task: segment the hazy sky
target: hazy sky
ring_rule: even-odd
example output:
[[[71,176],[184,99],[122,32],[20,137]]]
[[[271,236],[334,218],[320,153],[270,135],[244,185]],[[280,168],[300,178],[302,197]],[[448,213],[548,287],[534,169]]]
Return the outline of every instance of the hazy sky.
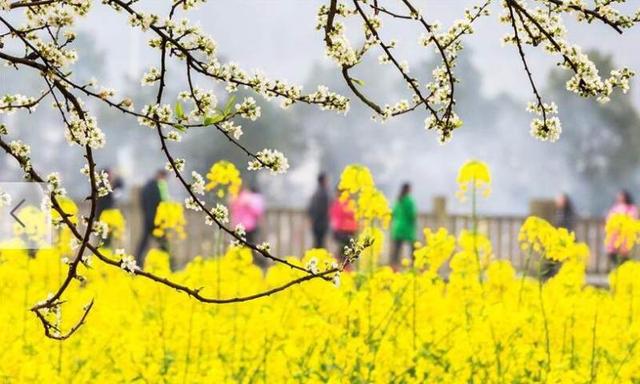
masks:
[[[333,65],[323,54],[324,49],[321,32],[315,30],[317,8],[324,2],[316,0],[221,0],[209,2],[189,14],[190,19],[200,24],[218,43],[220,54],[237,62],[246,69],[260,68],[271,76],[285,79],[295,82],[303,82],[309,74],[313,63],[318,62]],[[474,48],[473,61],[483,72],[483,91],[490,95],[505,91],[523,97],[530,98],[527,83],[514,47],[501,45],[500,39],[509,30],[497,20],[500,12],[497,0],[492,9],[492,14],[477,21],[475,25],[476,34],[465,38],[464,44]],[[145,64],[153,63],[154,55],[150,55],[144,37],[137,31],[126,28],[126,16],[105,11],[105,6],[96,1],[94,10],[82,23],[80,28],[94,35],[99,48],[106,51],[110,78],[119,85],[125,73],[139,73]],[[616,63],[640,70],[640,56],[636,51],[640,35],[640,28],[628,31],[622,36],[602,24],[578,25],[569,19],[570,39],[582,46],[585,50],[595,48],[614,55]],[[460,16],[465,8],[481,2],[465,0],[425,0],[415,2],[421,4],[427,19],[441,21],[445,26]],[[398,39],[402,43],[400,49],[411,59],[428,56],[429,52],[419,47],[414,28],[405,28],[406,22],[399,25],[389,22],[384,28],[382,37]],[[530,49],[528,56],[532,62],[536,78],[543,83],[547,72],[554,64],[554,59]],[[162,7],[169,3],[163,0]],[[640,2],[632,0],[631,4]]]

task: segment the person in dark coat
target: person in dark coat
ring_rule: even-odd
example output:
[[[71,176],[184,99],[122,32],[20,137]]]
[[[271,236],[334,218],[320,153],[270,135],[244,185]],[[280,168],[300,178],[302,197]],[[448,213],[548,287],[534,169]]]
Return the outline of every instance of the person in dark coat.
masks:
[[[556,210],[554,216],[554,226],[558,228],[564,228],[570,231],[575,231],[576,215],[573,203],[569,197],[566,193],[562,193],[557,197],[555,202]]]
[[[571,232],[575,230],[576,216],[573,203],[570,198],[566,193],[562,193],[555,199],[555,211],[553,221],[553,225],[557,228],[563,228]],[[542,272],[542,277],[545,281],[557,274],[561,267],[562,263],[557,261],[549,260],[545,258],[543,261]]]
[[[143,217],[141,238],[136,253],[136,262],[139,267],[143,268],[145,253],[154,228],[154,222],[157,209],[160,202],[168,200],[167,173],[165,170],[159,170],[154,177],[143,186],[140,192],[140,202],[142,210],[142,219]],[[166,251],[167,247],[165,239],[160,239],[160,248]]]
[[[329,214],[330,196],[328,186],[327,177],[325,173],[321,173],[317,179],[317,187],[308,205],[307,214],[311,223],[313,238],[313,248],[325,248],[325,241],[326,235],[329,229]]]

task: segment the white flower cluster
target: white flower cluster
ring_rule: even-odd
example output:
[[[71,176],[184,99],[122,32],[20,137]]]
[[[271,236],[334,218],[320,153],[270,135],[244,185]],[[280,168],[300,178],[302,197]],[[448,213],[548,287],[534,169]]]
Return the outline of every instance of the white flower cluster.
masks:
[[[61,336],[60,330],[60,326],[62,319],[62,311],[61,304],[63,303],[58,300],[53,301],[54,294],[50,292],[47,296],[47,299],[37,302],[35,306],[39,307],[39,311],[45,316],[49,317],[53,315],[53,326],[51,329],[51,334],[57,337]]]
[[[149,13],[147,14],[139,13],[135,15],[131,15],[129,19],[129,24],[134,27],[140,27],[144,32],[153,26],[159,21],[160,17],[157,15]]]
[[[234,229],[234,234],[239,237],[243,239],[247,238],[246,237],[246,231],[243,225],[241,224],[237,224]]]
[[[264,168],[268,168],[273,174],[285,173],[289,167],[288,161],[284,155],[280,152],[276,150],[270,149],[264,149],[256,153],[256,159],[252,160],[248,163],[248,170],[259,170]]]
[[[115,96],[116,91],[113,89],[104,87],[100,89],[98,93],[99,98],[106,100],[107,100],[112,97]]]
[[[344,254],[348,261],[351,263],[357,260],[360,256],[364,250],[371,246],[374,242],[374,238],[371,236],[361,236],[360,238],[356,239],[351,238],[348,245],[344,246]]]
[[[133,111],[134,107],[134,105],[133,100],[128,97],[126,97],[119,103],[119,107],[120,106],[126,110],[131,111]]]
[[[115,249],[115,256],[120,257],[120,267],[124,270],[133,275],[140,269],[136,262],[135,258],[131,255],[126,255],[124,249]]]
[[[574,0],[554,2],[552,8],[540,7],[533,9],[528,8],[525,1],[503,1],[505,11],[501,18],[502,22],[511,25],[516,25],[516,31],[502,39],[507,44],[527,44],[533,46],[542,46],[546,52],[559,56],[558,66],[572,72],[572,76],[566,83],[567,90],[583,97],[593,97],[602,103],[608,102],[613,91],[618,88],[624,93],[628,92],[630,79],[634,76],[634,72],[627,68],[612,70],[607,78],[603,79],[600,75],[598,69],[591,59],[576,45],[570,43],[566,40],[567,30],[561,17],[561,13],[575,13],[579,20],[591,22],[598,18],[602,21],[616,28],[628,28],[639,21],[638,14],[633,17],[624,16],[611,6],[614,1],[608,0],[598,0],[596,8],[589,10],[583,0]],[[557,139],[561,130],[560,123],[557,117],[545,118],[535,118],[531,124],[532,134],[543,140],[553,141]],[[514,20],[513,14],[517,15]]]
[[[172,130],[166,134],[166,139],[172,141],[176,142],[180,142],[182,140],[182,136],[181,135],[178,131]]]
[[[317,258],[313,257],[309,260],[309,261],[306,266],[306,269],[313,274],[318,274],[319,272],[318,262]]]
[[[439,133],[439,141],[443,144],[447,142],[451,139],[452,132],[463,125],[462,119],[454,112],[450,112],[450,114],[444,116],[439,119],[432,115],[431,115],[425,119],[425,129],[430,130],[437,130]]]
[[[10,114],[21,108],[26,108],[31,113],[35,108],[35,103],[36,99],[32,97],[29,97],[17,94],[8,94],[0,98],[0,114],[3,113]]]
[[[319,267],[318,259],[316,257],[312,257],[305,266],[306,270],[315,275],[319,274],[321,271]],[[335,287],[339,287],[341,283],[340,275],[340,271],[338,271],[332,275],[331,280]],[[335,262],[331,262],[325,261],[324,270],[325,271],[335,270],[339,268],[339,265]]]
[[[108,224],[99,220],[97,220],[93,222],[92,230],[92,234],[96,236],[99,239],[107,239],[109,235],[109,228]]]
[[[94,170],[93,176],[97,189],[97,193],[98,197],[103,197],[107,195],[112,192],[112,188],[109,179],[108,173],[104,170],[96,171]],[[87,178],[91,184],[91,169],[88,164],[84,164],[82,168],[80,169],[80,173],[87,177]]]
[[[167,104],[160,105],[158,104],[151,105],[145,105],[140,113],[144,116],[138,118],[139,124],[150,127],[151,128],[155,128],[157,122],[164,123],[170,122],[173,116],[173,112],[171,106]]]
[[[159,69],[155,67],[151,67],[146,73],[144,73],[141,81],[141,85],[144,86],[149,86],[155,84],[158,80],[159,82],[161,75],[160,76],[160,71]]]
[[[191,121],[197,121],[201,120],[206,116],[212,113],[215,109],[218,103],[217,97],[210,91],[203,90],[195,86],[192,91],[184,91],[179,94],[179,99],[188,102],[193,103],[194,107],[188,114],[187,119]]]
[[[172,41],[168,43],[168,47],[174,55],[182,59],[186,58],[185,52],[191,52],[204,55],[208,59],[214,59],[217,49],[217,44],[210,36],[206,35],[198,25],[191,24],[188,19],[184,18],[176,22],[170,19],[165,19],[162,28],[166,30],[169,36]],[[151,47],[157,48],[161,46],[162,38],[153,38],[149,43]]]
[[[248,119],[252,121],[256,121],[260,117],[261,113],[261,108],[256,104],[255,100],[251,97],[246,97],[241,104],[236,104],[235,107],[237,113],[243,118]]]
[[[216,205],[211,211],[212,216],[214,217],[216,221],[220,223],[225,224],[229,222],[229,213],[228,209],[225,205],[218,203]],[[213,225],[214,221],[209,217],[207,217],[210,221],[206,223],[209,225]]]
[[[356,14],[356,9],[349,9],[346,5],[341,2],[337,2],[333,22],[330,30],[326,30],[330,9],[327,5],[323,4],[318,11],[316,29],[324,31],[329,41],[326,47],[325,54],[332,59],[338,64],[343,67],[351,67],[357,64],[360,60],[361,55],[354,49],[346,35],[346,31],[345,24],[339,20],[335,16],[346,18]]]
[[[68,123],[67,129],[65,132],[65,137],[70,144],[74,143],[83,146],[88,146],[94,149],[102,148],[105,144],[106,139],[104,133],[97,126],[96,119],[91,116],[86,116],[83,118],[79,118],[75,113],[73,117]]]
[[[264,241],[256,246],[256,247],[259,251],[268,253],[271,249],[271,244],[268,242]]]
[[[14,140],[9,143],[10,151],[19,159],[20,165],[24,172],[26,178],[26,174],[32,170],[30,155],[31,150],[29,145],[25,144],[20,140]]]
[[[322,87],[322,92],[317,92],[307,95],[302,95],[302,87],[298,85],[291,85],[279,80],[273,80],[266,78],[260,71],[250,75],[233,62],[225,64],[220,63],[216,60],[206,65],[208,74],[222,81],[226,81],[228,92],[234,92],[238,86],[243,86],[256,92],[268,100],[277,97],[283,98],[282,107],[287,107],[298,101],[319,105],[324,110],[331,110],[345,113],[348,109],[348,98],[328,91],[327,87]]]
[[[531,130],[530,132],[532,136],[542,141],[546,141],[555,142],[560,136],[562,129],[560,120],[557,116],[558,110],[556,103],[543,104],[541,105],[537,103],[530,102],[527,107],[527,111],[535,114],[539,117],[534,118],[531,123]]]
[[[173,162],[177,171],[178,172],[182,172],[184,169],[186,165],[186,160],[182,158],[178,158],[173,160]],[[167,161],[165,165],[165,169],[170,172],[173,172],[174,170],[173,166],[172,166],[171,162]]]
[[[361,91],[358,96],[376,112],[372,119],[383,122],[390,118],[416,109],[419,105],[423,105],[430,115],[426,120],[425,127],[430,130],[436,130],[439,134],[441,142],[446,142],[450,137],[452,131],[462,125],[462,121],[453,110],[454,100],[454,91],[453,87],[457,80],[453,72],[458,54],[462,47],[460,40],[461,36],[473,33],[472,23],[480,16],[488,14],[488,0],[484,5],[465,10],[463,19],[458,20],[444,33],[439,32],[439,23],[430,23],[423,19],[422,12],[408,2],[403,3],[409,11],[408,16],[388,11],[379,4],[365,1],[354,1],[354,8],[349,8],[338,0],[334,9],[326,5],[321,6],[318,13],[317,29],[325,31],[326,54],[340,65],[352,88],[357,84],[363,85],[362,81],[350,77],[346,71],[359,64],[363,55],[375,45],[382,51],[377,60],[382,64],[392,64],[406,82],[411,94],[411,103],[405,99],[380,107],[370,100]],[[419,41],[420,45],[433,49],[440,58],[441,62],[433,72],[433,79],[425,85],[410,75],[409,63],[405,60],[397,59],[394,53],[398,44],[396,40],[383,41],[378,31],[382,28],[384,15],[419,21],[418,25],[425,30]],[[344,19],[355,16],[360,19],[364,33],[364,41],[359,49],[353,49],[347,37]],[[423,93],[425,86],[428,93]]]
[[[36,27],[48,26],[51,28],[60,28],[72,26],[78,18],[77,16],[83,16],[87,14],[90,9],[92,2],[91,0],[74,0],[67,2],[49,2],[39,3],[35,8],[28,8],[25,13],[29,26]],[[73,36],[72,32],[65,30],[61,34],[66,37]]]
[[[615,0],[595,0],[593,9],[597,10],[597,15],[604,21],[621,29],[628,29],[634,26],[640,18],[640,10],[636,12],[633,16],[628,16],[623,14],[612,6],[616,3],[622,3],[625,1]],[[578,21],[584,21],[591,23],[597,20],[596,14],[590,11],[587,4],[584,0],[563,0],[555,2],[549,4],[555,12],[562,13],[574,13]]]
[[[341,283],[340,273],[338,272],[334,274],[332,278],[332,282],[335,287],[338,288],[340,287]]]
[[[184,11],[195,8],[197,6],[202,3],[203,4],[207,1],[205,0],[174,0],[172,1],[174,5],[179,4],[180,6]]]
[[[313,103],[320,104],[322,110],[334,110],[346,114],[349,110],[349,99],[336,93],[331,91],[325,86],[319,85],[316,91],[302,98],[304,100]]]
[[[331,91],[321,85],[316,92],[306,95],[302,94],[302,86],[291,85],[279,80],[271,80],[258,71],[251,75],[232,62],[223,63],[216,57],[217,45],[214,40],[186,18],[178,21],[135,9],[132,3],[125,7],[112,0],[105,0],[106,4],[118,11],[123,11],[129,15],[131,25],[146,30],[151,29],[154,35],[149,41],[149,47],[166,50],[170,56],[185,61],[188,68],[187,73],[189,89],[179,93],[175,111],[168,105],[147,105],[143,107],[138,118],[140,124],[154,128],[159,124],[170,125],[176,129],[165,134],[165,139],[178,142],[182,139],[181,132],[185,132],[191,121],[197,125],[214,125],[226,135],[236,141],[244,134],[241,126],[230,119],[237,116],[254,121],[260,117],[261,109],[253,97],[246,97],[242,102],[235,105],[229,104],[222,110],[216,110],[218,98],[212,91],[203,90],[193,85],[191,75],[198,74],[213,78],[225,84],[226,92],[234,92],[240,87],[251,89],[268,100],[275,98],[283,99],[281,105],[285,108],[296,102],[302,102],[319,105],[323,109],[347,112],[349,107],[348,99]],[[267,167],[276,173],[283,172],[289,167],[286,160],[278,151],[268,152],[263,151],[257,154],[263,161],[252,162],[251,166],[257,169]],[[156,67],[152,67],[142,76],[141,85],[155,85],[164,74]],[[187,2],[180,2],[180,6],[187,11],[199,2],[192,0]],[[181,101],[192,105],[187,112]]]
[[[435,23],[430,26],[430,31],[421,37],[420,44],[425,47],[432,47],[440,57],[442,61],[432,72],[432,81],[426,84],[426,89],[430,92],[425,101],[437,112],[431,114],[425,121],[425,129],[434,130],[439,133],[439,142],[444,143],[450,140],[453,130],[462,126],[463,122],[453,109],[454,103],[454,85],[458,80],[453,71],[456,67],[458,55],[463,48],[460,38],[464,35],[473,34],[472,23],[480,16],[490,14],[486,6],[475,6],[471,9],[465,10],[463,19],[456,20],[446,32],[439,32],[439,25]],[[417,14],[418,19],[423,17]]]
[[[240,125],[236,124],[232,121],[224,121],[226,122],[222,122],[219,126],[220,131],[221,130],[232,137],[236,140],[239,140],[243,133],[242,127]]]
[[[301,95],[301,87],[296,85],[289,85],[281,81],[268,79],[262,74],[258,72],[254,75],[250,75],[233,62],[225,64],[220,62],[216,56],[217,46],[216,42],[202,31],[200,27],[190,24],[186,18],[177,22],[169,19],[161,21],[158,16],[137,11],[127,10],[130,14],[132,25],[140,26],[144,29],[153,26],[157,28],[157,36],[149,40],[149,45],[154,48],[161,48],[164,44],[176,58],[189,61],[191,66],[196,71],[226,83],[227,92],[234,92],[239,85],[251,89],[269,99],[277,96],[285,99],[283,106],[287,106],[296,101],[312,102]],[[159,78],[159,71],[152,68],[142,79],[143,84],[151,84]],[[315,101],[325,108],[342,111],[344,107],[340,105],[332,105],[330,99],[325,101]],[[108,2],[112,7],[119,9],[118,5],[112,2]],[[186,3],[182,3],[183,8]]]
[[[73,50],[60,47],[54,42],[45,42],[35,35],[31,35],[31,45],[35,46],[38,52],[38,55],[44,57],[48,63],[57,68],[61,69],[70,66],[76,62],[78,57],[76,52]]]
[[[197,212],[202,211],[201,207],[198,203],[193,197],[189,196],[190,197],[185,198],[185,206],[186,208]],[[199,201],[199,203],[204,205],[204,201]]]
[[[12,198],[11,200],[11,195],[4,191],[0,190],[0,208],[9,206],[11,204]]]
[[[385,105],[382,113],[379,120],[376,115],[372,116],[373,120],[384,122],[393,116],[401,114],[409,110],[411,107],[408,101],[403,99],[404,100],[400,100],[393,105]]]
[[[104,170],[102,170],[96,173],[97,193],[99,197],[104,197],[108,195],[108,194],[112,192],[112,187],[109,178],[109,174]]]
[[[53,172],[48,174],[46,178],[48,189],[49,194],[56,196],[62,196],[66,195],[66,189],[62,187],[62,184],[60,174],[57,172]]]
[[[542,141],[546,141],[555,142],[560,136],[562,130],[560,121],[558,117],[554,116],[545,120],[538,118],[533,119],[530,126],[531,128],[530,132],[532,136],[536,137]]]
[[[191,175],[192,177],[192,181],[190,185],[190,189],[196,194],[203,195],[205,194],[205,183],[204,179],[202,175],[195,171],[192,171]]]

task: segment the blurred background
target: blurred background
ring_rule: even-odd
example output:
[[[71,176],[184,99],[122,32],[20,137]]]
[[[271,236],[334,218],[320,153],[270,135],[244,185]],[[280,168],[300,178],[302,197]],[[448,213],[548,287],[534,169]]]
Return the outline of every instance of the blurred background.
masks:
[[[359,104],[343,82],[335,65],[325,57],[321,31],[315,30],[317,9],[323,2],[314,0],[239,0],[210,2],[188,15],[217,40],[220,59],[237,62],[243,69],[261,69],[270,77],[301,84],[309,91],[321,84],[352,98],[351,111],[345,116],[298,104],[285,111],[276,104],[257,97],[264,116],[254,123],[244,123],[244,141],[250,149],[278,148],[288,156],[292,168],[285,176],[260,175],[250,182],[259,184],[271,207],[304,207],[314,189],[317,172],[326,171],[335,184],[344,165],[356,162],[370,166],[381,189],[391,198],[396,195],[402,182],[411,181],[420,211],[430,211],[434,195],[449,195],[449,209],[454,212],[468,209],[453,199],[457,168],[471,157],[486,161],[493,171],[493,195],[480,203],[480,211],[493,214],[526,214],[531,198],[551,198],[563,191],[573,197],[578,213],[584,216],[603,216],[621,187],[640,194],[640,128],[640,94],[634,86],[628,95],[616,94],[606,106],[570,94],[563,88],[568,74],[555,68],[555,59],[532,49],[527,52],[536,79],[547,100],[557,102],[564,130],[558,143],[540,143],[529,135],[530,114],[524,110],[532,96],[515,47],[501,45],[501,39],[510,29],[498,22],[500,11],[495,3],[491,15],[474,23],[476,33],[463,39],[465,47],[455,72],[461,81],[456,94],[458,112],[466,123],[445,146],[438,144],[436,133],[424,130],[425,113],[419,111],[383,124],[371,121],[371,111]],[[96,2],[92,11],[81,21],[75,46],[81,57],[74,69],[74,78],[86,81],[95,77],[100,85],[116,88],[119,96],[130,96],[138,107],[151,102],[153,88],[140,86],[140,76],[150,65],[157,65],[158,54],[147,46],[149,35],[128,27],[127,18]],[[100,125],[107,135],[107,146],[96,155],[100,168],[112,168],[123,178],[127,191],[142,184],[165,164],[154,132],[117,112],[94,104]],[[81,172],[81,150],[66,143],[57,114],[45,104],[33,113],[0,117],[13,128],[12,133],[33,146],[35,166],[45,171],[59,170],[71,195],[81,198],[88,190]],[[636,52],[640,29],[630,30],[621,35],[601,24],[582,25],[566,18],[570,40],[579,44],[594,60],[604,75],[612,68],[626,66],[639,71],[640,57]],[[189,167],[204,174],[215,160],[229,159],[245,170],[247,159],[212,129],[191,129],[173,149],[176,154],[187,159]],[[364,89],[382,104],[407,97],[405,85],[390,67],[378,65],[375,49],[353,75],[364,81]],[[403,23],[388,21],[382,31],[383,38],[400,40],[399,54],[409,60],[412,73],[426,82],[437,58],[417,44],[420,32]],[[429,20],[440,20],[445,28],[476,2],[463,0],[418,1]],[[40,78],[4,67],[0,69],[1,91],[38,95]],[[20,180],[20,172],[9,158],[0,158],[0,180]],[[173,95],[185,86],[176,80],[184,77],[181,69],[170,67],[177,79],[168,85]],[[218,98],[225,102],[221,86],[201,80],[199,86],[219,89]],[[182,197],[179,187],[172,184],[172,195]],[[166,11],[167,1],[155,11]]]

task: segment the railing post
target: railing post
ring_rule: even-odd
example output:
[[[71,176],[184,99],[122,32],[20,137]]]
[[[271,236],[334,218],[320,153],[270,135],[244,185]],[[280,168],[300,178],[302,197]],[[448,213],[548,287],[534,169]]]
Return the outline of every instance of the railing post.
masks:
[[[122,202],[122,206],[120,206],[127,221],[128,233],[128,239],[126,239],[126,244],[128,244],[131,253],[135,252],[142,233],[142,203],[140,200],[140,196],[141,186],[133,186],[130,191],[128,200]],[[126,208],[122,207],[126,205]]]
[[[553,221],[555,213],[555,202],[551,199],[532,199],[529,203],[529,214],[532,216],[536,216],[551,222]]]
[[[444,227],[448,229],[448,222],[447,217],[446,196],[434,196],[432,201],[433,203],[433,213],[435,220],[436,228]]]
[[[553,221],[555,213],[555,202],[551,199],[532,199],[529,203],[529,215],[538,217],[548,221],[553,224]],[[524,273],[535,273],[535,268],[532,263],[529,268],[530,269]],[[539,261],[542,262],[542,260]]]

